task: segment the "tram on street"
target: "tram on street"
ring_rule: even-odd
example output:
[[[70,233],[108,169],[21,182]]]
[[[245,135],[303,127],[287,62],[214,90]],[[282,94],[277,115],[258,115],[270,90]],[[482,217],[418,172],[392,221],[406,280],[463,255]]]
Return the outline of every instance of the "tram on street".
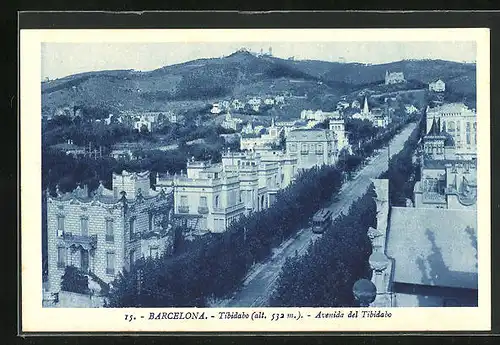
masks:
[[[332,211],[328,209],[324,208],[321,209],[315,213],[312,219],[312,232],[315,233],[319,234],[323,233],[326,229],[332,225],[332,221],[331,217],[332,215]]]

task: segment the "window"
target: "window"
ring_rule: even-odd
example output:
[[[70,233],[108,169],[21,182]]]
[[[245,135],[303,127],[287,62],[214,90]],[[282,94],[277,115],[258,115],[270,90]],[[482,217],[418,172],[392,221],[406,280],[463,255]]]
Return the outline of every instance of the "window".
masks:
[[[57,236],[63,236],[64,232],[64,225],[65,217],[63,216],[58,216],[57,219]]]
[[[214,203],[214,207],[217,208],[219,207],[219,197],[217,194],[215,197]]]
[[[135,218],[131,218],[133,219],[130,219],[129,223],[130,227],[130,240],[134,240],[135,236]]]
[[[114,229],[113,224],[114,224],[112,219],[106,219],[106,241],[110,242],[114,242]]]
[[[115,273],[115,253],[113,252],[107,252],[106,255],[106,273],[111,275]]]
[[[150,257],[153,258],[158,258],[158,247],[150,247]]]
[[[200,196],[200,200],[199,202],[201,207],[207,207],[207,197],[205,196]]]
[[[240,191],[239,196],[239,202],[242,202],[243,200],[243,191]]]
[[[188,206],[188,201],[187,196],[181,196],[180,202],[181,204],[181,206]]]
[[[148,213],[148,219],[149,231],[152,231],[153,229],[153,225],[154,217],[153,213],[149,212],[151,213]]]
[[[57,264],[58,268],[65,268],[66,266],[66,256],[67,252],[65,247],[58,247],[58,259]]]
[[[84,217],[82,217],[80,221],[81,221],[81,235],[84,236],[88,236],[88,218]]]

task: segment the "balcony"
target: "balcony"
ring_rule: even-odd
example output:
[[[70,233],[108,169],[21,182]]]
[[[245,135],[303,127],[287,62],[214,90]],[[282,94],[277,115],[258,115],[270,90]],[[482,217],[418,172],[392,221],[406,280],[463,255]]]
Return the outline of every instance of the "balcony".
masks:
[[[189,213],[189,206],[178,206],[178,213],[184,214]]]
[[[94,249],[97,247],[97,234],[88,236],[82,235],[75,235],[69,232],[65,232],[64,234],[63,232],[63,239],[69,247],[70,246],[82,246],[85,250]]]
[[[215,214],[229,214],[239,210],[244,210],[245,207],[243,203],[242,202],[228,207],[214,207],[213,212]]]
[[[207,206],[199,206],[198,209],[198,213],[202,214],[206,214],[209,213],[209,210]]]
[[[317,155],[323,155],[324,151],[322,150],[316,150],[315,153]]]

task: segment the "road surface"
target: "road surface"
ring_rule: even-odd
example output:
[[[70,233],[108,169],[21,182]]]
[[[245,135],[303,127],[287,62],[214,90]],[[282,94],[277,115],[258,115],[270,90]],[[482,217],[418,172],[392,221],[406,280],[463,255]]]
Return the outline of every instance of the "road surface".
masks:
[[[266,306],[282,267],[288,257],[293,256],[297,253],[300,255],[305,253],[311,242],[320,239],[321,235],[314,234],[307,228],[298,231],[293,237],[286,241],[274,250],[274,255],[265,262],[256,265],[251,269],[244,282],[242,287],[236,291],[230,300],[220,303],[218,307],[261,307]],[[377,178],[383,172],[387,170],[389,153],[391,157],[402,149],[405,143],[416,125],[412,123],[405,128],[402,132],[394,137],[389,146],[389,152],[387,148],[384,148],[361,169],[359,171],[353,179],[344,183],[336,199],[329,207],[333,212],[335,218],[342,212],[347,211],[351,204],[365,193],[371,183],[371,178]]]

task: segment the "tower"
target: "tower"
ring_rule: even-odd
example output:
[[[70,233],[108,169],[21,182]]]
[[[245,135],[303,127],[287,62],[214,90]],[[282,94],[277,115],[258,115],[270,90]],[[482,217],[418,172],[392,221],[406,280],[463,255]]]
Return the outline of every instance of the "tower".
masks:
[[[369,108],[367,100],[367,97],[365,97],[363,109],[362,113],[365,115],[368,115],[369,113]]]
[[[429,159],[434,160],[441,160],[445,159],[445,153],[444,148],[447,137],[442,133],[440,129],[441,125],[440,123],[440,119],[436,120],[434,117],[430,131],[425,135],[423,139],[424,149],[424,153]]]
[[[329,120],[329,128],[335,135],[336,140],[337,138],[337,146],[339,150],[348,145],[348,138],[346,137],[345,130],[345,124],[343,119],[341,118],[333,118]]]

